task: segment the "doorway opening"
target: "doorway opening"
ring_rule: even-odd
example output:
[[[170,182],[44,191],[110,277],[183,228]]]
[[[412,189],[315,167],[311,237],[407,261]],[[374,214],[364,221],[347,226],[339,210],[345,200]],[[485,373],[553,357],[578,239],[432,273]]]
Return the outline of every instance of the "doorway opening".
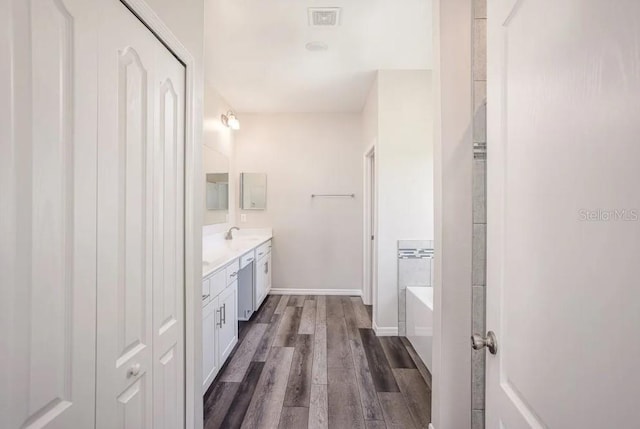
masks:
[[[365,153],[364,158],[364,225],[363,244],[364,248],[363,281],[363,300],[365,304],[373,306],[373,315],[375,315],[377,290],[377,259],[376,242],[377,230],[376,215],[377,211],[376,190],[376,170],[375,141]]]

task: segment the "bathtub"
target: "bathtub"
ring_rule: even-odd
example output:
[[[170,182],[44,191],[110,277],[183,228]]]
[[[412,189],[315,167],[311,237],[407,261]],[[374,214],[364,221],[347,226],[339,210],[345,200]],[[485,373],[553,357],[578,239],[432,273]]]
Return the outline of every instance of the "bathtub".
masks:
[[[433,287],[407,287],[406,300],[406,321],[407,337],[429,370],[432,371],[432,355],[433,333]]]

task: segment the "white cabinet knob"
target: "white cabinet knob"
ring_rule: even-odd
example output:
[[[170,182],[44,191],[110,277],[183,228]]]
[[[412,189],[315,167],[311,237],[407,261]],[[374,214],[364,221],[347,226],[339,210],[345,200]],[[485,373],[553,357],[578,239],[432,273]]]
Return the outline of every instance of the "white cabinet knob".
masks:
[[[141,365],[138,363],[136,363],[129,368],[127,372],[127,376],[128,378],[138,376],[140,372],[141,368]]]

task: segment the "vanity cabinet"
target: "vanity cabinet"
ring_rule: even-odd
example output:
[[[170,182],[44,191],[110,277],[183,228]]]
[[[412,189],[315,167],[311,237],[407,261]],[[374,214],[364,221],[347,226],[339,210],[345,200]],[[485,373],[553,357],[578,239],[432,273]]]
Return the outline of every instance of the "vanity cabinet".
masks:
[[[238,284],[237,277],[239,269],[239,260],[235,261],[215,272],[203,281],[203,324],[202,328],[203,340],[203,392],[204,394],[217,375],[220,368],[224,363],[237,343],[238,339],[237,306],[237,292]]]
[[[238,342],[238,320],[249,320],[254,311],[258,309],[271,289],[271,239],[255,247],[248,247],[245,251],[229,257],[234,259],[215,265],[215,271],[208,271],[203,279],[202,288],[203,324],[202,328],[203,354],[203,394],[208,389]]]

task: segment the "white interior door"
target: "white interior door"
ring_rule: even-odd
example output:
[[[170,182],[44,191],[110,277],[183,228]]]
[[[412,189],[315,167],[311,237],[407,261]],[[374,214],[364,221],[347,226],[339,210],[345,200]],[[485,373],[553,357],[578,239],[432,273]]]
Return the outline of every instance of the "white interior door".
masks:
[[[96,148],[96,19],[95,2],[87,0],[0,0],[0,7],[0,142],[0,331],[0,427],[8,429],[27,428],[88,428],[94,425],[96,285],[96,175],[95,170]]]
[[[170,52],[156,41],[156,79],[151,86],[158,97],[154,109],[154,178],[153,187],[154,203],[153,214],[154,218],[153,307],[153,331],[154,429],[172,429],[184,426],[184,400],[185,394],[184,373],[184,167],[185,69]]]
[[[487,326],[497,334],[498,353],[487,357],[487,428],[629,428],[638,427],[640,327],[640,226],[639,145],[640,125],[640,2],[633,0],[608,1],[598,0],[488,0],[488,22],[488,265]]]
[[[183,230],[184,68],[137,18],[117,0],[101,1],[99,46],[98,195],[98,352],[97,426],[107,428],[173,428],[183,426],[184,391],[183,338]]]

